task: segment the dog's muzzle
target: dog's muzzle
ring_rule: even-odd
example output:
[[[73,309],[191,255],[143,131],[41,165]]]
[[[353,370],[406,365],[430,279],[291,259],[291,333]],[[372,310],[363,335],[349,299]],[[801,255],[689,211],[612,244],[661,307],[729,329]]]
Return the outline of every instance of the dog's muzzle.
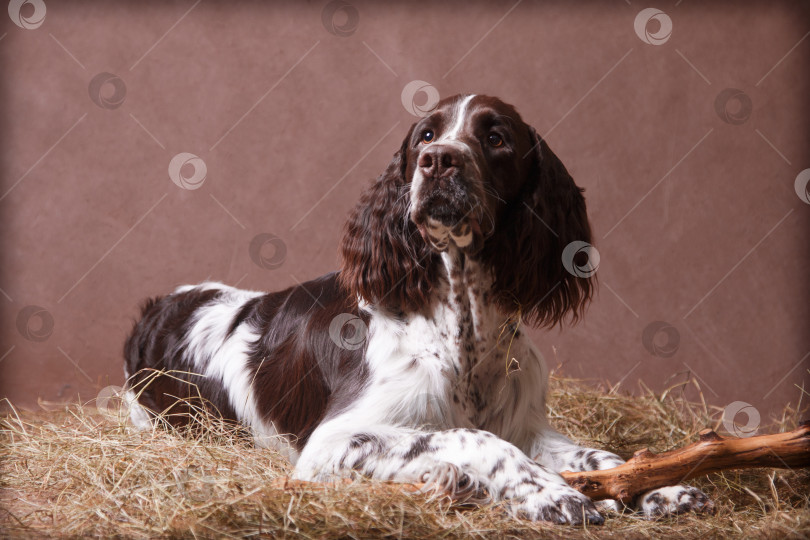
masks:
[[[412,218],[426,242],[436,251],[445,251],[451,243],[466,252],[474,252],[480,249],[481,230],[479,220],[480,213],[472,202],[470,192],[472,184],[467,177],[469,173],[464,153],[458,145],[434,143],[423,150],[418,159],[417,166],[422,179],[420,184],[416,208]]]

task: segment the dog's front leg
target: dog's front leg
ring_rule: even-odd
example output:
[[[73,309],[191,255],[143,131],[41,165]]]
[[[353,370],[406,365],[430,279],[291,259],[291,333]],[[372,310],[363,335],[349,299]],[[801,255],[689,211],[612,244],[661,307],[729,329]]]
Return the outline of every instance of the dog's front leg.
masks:
[[[533,445],[532,454],[537,462],[557,472],[568,471],[576,472],[608,469],[626,462],[622,458],[610,452],[580,446],[550,427],[538,434]],[[654,518],[688,512],[712,512],[713,504],[707,495],[698,489],[687,485],[678,485],[659,488],[642,494],[634,503],[634,508],[649,518]],[[598,503],[599,508],[620,511],[621,507],[620,502],[613,500],[605,500]]]
[[[585,519],[590,523],[602,523],[602,517],[588,498],[572,488],[556,473],[532,460],[513,445],[486,431],[467,429],[455,429],[431,432],[405,429],[388,426],[376,426],[361,430],[333,420],[321,425],[313,434],[303,451],[293,474],[298,479],[324,481],[336,476],[344,477],[356,474],[380,480],[413,483],[423,483],[463,500],[479,501],[485,498],[505,502],[510,512],[517,517],[561,523],[581,524]]]

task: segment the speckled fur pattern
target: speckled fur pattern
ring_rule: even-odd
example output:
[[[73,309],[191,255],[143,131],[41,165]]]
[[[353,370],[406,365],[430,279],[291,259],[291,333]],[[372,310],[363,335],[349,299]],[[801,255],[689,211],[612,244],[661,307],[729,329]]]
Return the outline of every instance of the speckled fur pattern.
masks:
[[[518,322],[504,319],[486,298],[487,279],[479,266],[453,250],[442,254],[447,280],[436,291],[435,305],[430,317],[407,313],[403,319],[379,312],[369,305],[363,308],[371,313],[366,359],[370,368],[369,385],[352,406],[317,427],[295,466],[295,478],[310,480],[327,480],[336,476],[360,476],[400,482],[425,482],[465,500],[503,500],[516,517],[565,523],[601,523],[602,519],[591,500],[569,487],[553,469],[535,462],[526,454],[533,448],[538,432],[548,428],[543,409],[547,371],[541,357],[519,329]]]
[[[591,241],[582,192],[550,149],[508,104],[486,96],[465,95],[444,99],[433,113],[414,124],[386,170],[362,196],[348,223],[341,246],[342,270],[274,293],[242,291],[217,283],[181,287],[168,296],[148,300],[125,346],[126,397],[134,424],[148,428],[154,416],[162,413],[173,423],[187,422],[188,401],[251,428],[257,444],[276,448],[292,460],[295,478],[318,481],[355,476],[398,482],[424,482],[429,489],[472,502],[499,501],[516,518],[574,524],[603,522],[599,509],[619,510],[616,501],[595,503],[569,486],[558,472],[606,469],[624,461],[608,451],[582,447],[553,429],[545,416],[548,370],[541,355],[524,331],[527,324],[554,326],[570,314],[576,319],[591,296],[594,281],[571,275],[561,265],[560,254],[569,241]],[[684,485],[657,489],[640,497],[636,507],[648,517],[711,509],[711,503],[701,491]],[[331,330],[335,319],[348,317],[366,330],[361,347],[343,347]]]
[[[610,452],[582,447],[549,427],[544,410],[548,372],[542,356],[519,328],[519,322],[505,319],[487,298],[489,279],[477,263],[469,260],[456,250],[441,254],[448,279],[437,291],[432,318],[408,313],[404,319],[390,317],[364,306],[372,314],[366,359],[370,367],[369,385],[352,407],[323,423],[313,434],[297,463],[294,475],[300,479],[322,481],[335,477],[360,476],[396,482],[427,482],[462,499],[506,501],[506,508],[517,517],[573,524],[603,522],[595,504],[567,484],[557,472],[595,470],[613,467],[625,461]],[[639,508],[652,518],[686,510],[675,503],[691,488],[680,486],[652,492],[643,498],[650,503]],[[598,508],[620,511],[617,501],[603,501]],[[436,468],[453,474],[433,475]]]

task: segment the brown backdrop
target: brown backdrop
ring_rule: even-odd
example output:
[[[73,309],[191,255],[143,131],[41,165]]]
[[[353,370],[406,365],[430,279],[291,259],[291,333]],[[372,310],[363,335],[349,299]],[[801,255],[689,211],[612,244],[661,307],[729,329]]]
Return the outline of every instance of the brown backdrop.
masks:
[[[94,399],[102,388],[123,383],[120,349],[143,297],[209,278],[253,289],[278,289],[335,269],[341,225],[364,186],[384,168],[430,91],[445,97],[460,92],[488,93],[513,103],[550,143],[585,191],[600,256],[600,291],[584,322],[575,327],[532,334],[550,363],[568,374],[636,390],[640,380],[657,391],[673,385],[695,398],[698,385],[708,402],[721,407],[743,401],[763,423],[787,404],[797,405],[810,376],[809,203],[804,170],[809,168],[810,10],[806,2],[754,4],[662,0],[651,12],[638,2],[394,3],[319,1],[309,3],[163,2],[45,2],[28,2],[0,22],[1,95],[0,240],[3,250],[0,284],[0,393],[18,405]]]

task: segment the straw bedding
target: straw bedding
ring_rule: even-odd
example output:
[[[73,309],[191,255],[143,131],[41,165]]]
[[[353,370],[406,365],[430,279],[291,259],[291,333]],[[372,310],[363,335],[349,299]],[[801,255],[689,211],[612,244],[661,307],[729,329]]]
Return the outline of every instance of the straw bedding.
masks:
[[[602,527],[575,528],[513,520],[498,505],[470,508],[453,506],[446,500],[361,481],[342,486],[323,486],[287,491],[273,486],[273,481],[290,473],[290,464],[274,452],[253,447],[245,434],[212,418],[200,417],[206,429],[183,434],[164,426],[143,433],[128,425],[125,412],[109,406],[100,410],[88,405],[69,405],[54,411],[18,413],[9,403],[0,422],[0,529],[3,537],[132,537],[374,538],[385,537],[408,538],[514,537],[543,538],[694,538],[805,538],[810,536],[810,471],[762,470],[718,474],[692,481],[714,499],[718,511],[713,516],[681,516],[649,522],[633,515],[610,515]],[[643,446],[658,452],[691,442],[702,427],[720,430],[720,412],[680,398],[676,389],[658,396],[646,389],[641,397],[597,389],[571,379],[553,378],[549,414],[555,427],[586,444],[611,449],[626,458]],[[801,412],[787,408],[781,420],[759,431],[770,432],[795,428]]]

